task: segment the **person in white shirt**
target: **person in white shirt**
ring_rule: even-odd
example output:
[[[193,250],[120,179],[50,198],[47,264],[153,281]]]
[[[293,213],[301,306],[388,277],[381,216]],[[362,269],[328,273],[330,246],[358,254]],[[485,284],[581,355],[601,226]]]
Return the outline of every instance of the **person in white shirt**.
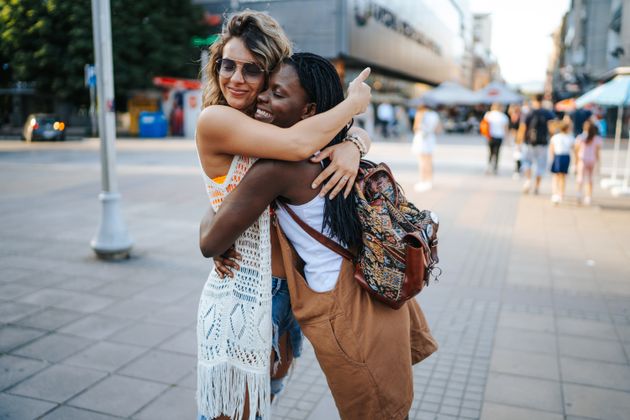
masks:
[[[553,173],[552,178],[552,191],[551,202],[558,205],[563,199],[565,188],[565,179],[568,172],[570,161],[570,156],[575,139],[570,133],[571,125],[570,120],[562,120],[559,125],[559,132],[552,136],[550,140],[549,154],[552,160],[551,172]]]
[[[377,108],[377,117],[380,122],[382,129],[382,133],[383,137],[387,138],[391,136],[395,118],[395,111],[393,106],[388,102],[384,102],[379,104]]]
[[[419,156],[419,182],[415,184],[414,189],[418,192],[426,191],[432,189],[433,171],[432,157],[436,142],[436,135],[442,131],[442,127],[439,116],[434,110],[423,104],[418,109],[415,116],[413,127],[414,135],[412,145],[412,152]]]
[[[496,103],[492,105],[491,110],[485,114],[483,118],[487,121],[489,128],[489,135],[488,139],[489,153],[487,174],[491,172],[497,175],[498,169],[499,153],[503,140],[508,132],[509,126],[509,120],[506,114],[502,111],[503,105]]]

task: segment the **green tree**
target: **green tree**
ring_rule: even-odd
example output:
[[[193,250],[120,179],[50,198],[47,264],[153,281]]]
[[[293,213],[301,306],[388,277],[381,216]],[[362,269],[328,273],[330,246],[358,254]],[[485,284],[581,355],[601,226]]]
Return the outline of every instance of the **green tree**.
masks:
[[[73,103],[77,105],[87,102],[88,98],[84,84],[84,65],[94,62],[92,35],[91,4],[90,0],[0,0],[0,56],[8,57],[14,81],[33,81],[41,94],[51,95],[56,99]],[[168,0],[111,0],[115,90],[120,104],[124,104],[124,100],[131,90],[150,87],[154,76],[196,77],[198,73],[198,63],[199,49],[190,46],[190,38],[195,35],[204,35],[201,10],[188,1]]]
[[[205,35],[202,20],[202,12],[200,8],[191,4],[189,0],[184,1],[178,0],[112,0],[112,17],[115,76],[116,89],[123,92],[152,86],[152,78],[157,75],[196,78],[199,72],[199,49],[191,46],[191,38],[196,35]]]
[[[11,74],[11,70],[9,61],[10,61],[8,57],[4,55],[2,51],[0,51],[0,88],[4,88],[10,85]]]

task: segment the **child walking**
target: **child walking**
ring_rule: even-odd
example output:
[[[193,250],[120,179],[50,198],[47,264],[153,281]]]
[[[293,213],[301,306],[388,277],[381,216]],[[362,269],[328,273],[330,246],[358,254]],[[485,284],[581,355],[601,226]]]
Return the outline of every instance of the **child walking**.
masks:
[[[576,138],[575,147],[575,153],[577,164],[577,176],[578,200],[585,205],[590,205],[592,200],[593,178],[594,169],[600,158],[600,150],[603,143],[602,139],[598,134],[598,127],[588,119],[584,124],[582,133]]]
[[[559,131],[551,137],[549,153],[552,160],[551,170],[552,174],[552,191],[551,202],[558,205],[564,198],[566,175],[568,171],[570,163],[570,156],[574,141],[573,135],[569,134],[571,127],[570,121],[564,120],[559,124]]]

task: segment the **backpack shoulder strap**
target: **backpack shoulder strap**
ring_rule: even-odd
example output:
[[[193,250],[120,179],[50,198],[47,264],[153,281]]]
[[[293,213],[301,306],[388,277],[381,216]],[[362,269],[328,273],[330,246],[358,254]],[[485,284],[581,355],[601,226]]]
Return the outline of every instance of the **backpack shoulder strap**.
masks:
[[[303,230],[320,243],[341,256],[351,261],[354,261],[354,256],[351,252],[334,241],[316,230],[307,224],[297,216],[293,210],[286,204],[278,200],[275,201],[281,206]]]

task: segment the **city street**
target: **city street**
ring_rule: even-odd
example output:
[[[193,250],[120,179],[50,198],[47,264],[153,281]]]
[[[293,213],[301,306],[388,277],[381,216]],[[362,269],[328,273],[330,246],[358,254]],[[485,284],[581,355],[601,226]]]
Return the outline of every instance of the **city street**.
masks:
[[[59,143],[28,143],[0,140],[0,342],[0,419],[195,419],[196,314],[199,295],[212,264],[201,256],[197,246],[198,223],[208,204],[193,140],[119,140],[118,145],[118,173],[124,218],[135,243],[130,260],[107,262],[96,259],[89,245],[100,219],[100,163],[97,139]],[[540,195],[521,194],[522,181],[513,179],[512,149],[503,147],[498,176],[485,175],[487,149],[481,136],[449,135],[439,139],[435,159],[435,186],[430,192],[414,193],[417,167],[408,143],[375,142],[367,158],[389,163],[411,201],[419,207],[432,209],[440,215],[440,255],[442,275],[418,297],[440,347],[438,352],[414,368],[415,398],[409,419],[480,419],[496,420],[629,419],[630,402],[630,198],[612,198],[608,192],[596,187],[593,206],[577,205],[573,176],[567,186],[569,198],[557,207],[550,202],[550,178],[545,177]],[[332,397],[308,342],[283,393],[273,404],[273,419],[333,420],[338,418]],[[604,172],[611,161],[610,149],[604,150]]]

